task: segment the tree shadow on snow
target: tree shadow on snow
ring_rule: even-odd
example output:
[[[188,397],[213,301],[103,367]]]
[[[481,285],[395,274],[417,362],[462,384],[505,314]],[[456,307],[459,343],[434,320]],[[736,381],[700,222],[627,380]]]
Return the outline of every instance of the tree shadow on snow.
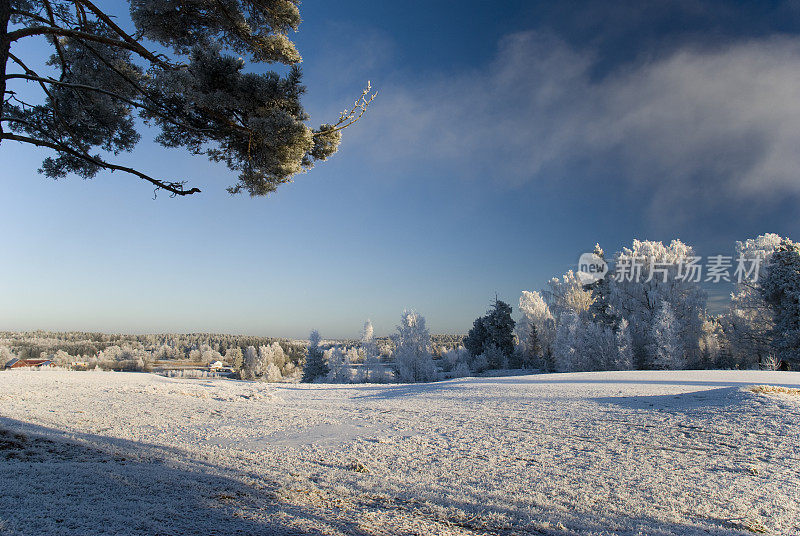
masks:
[[[185,452],[138,442],[82,433],[71,433],[0,417],[0,534],[19,535],[186,535],[318,535],[339,531],[359,536],[368,534],[353,524],[324,518],[319,511],[290,504],[279,499],[281,484],[250,475],[238,474],[209,462],[188,459]]]
[[[590,400],[603,404],[612,404],[626,409],[643,410],[688,411],[726,408],[738,406],[746,399],[746,394],[738,387],[733,386],[678,394],[626,396],[598,397]],[[743,385],[752,385],[752,383],[746,383]]]
[[[716,387],[721,388],[739,386],[747,386],[761,383],[756,380],[745,381],[731,380],[696,380],[666,379],[662,380],[654,379],[618,378],[608,377],[601,379],[593,378],[589,375],[598,374],[611,374],[607,372],[602,373],[587,373],[551,374],[547,373],[528,376],[495,377],[489,378],[470,378],[470,385],[492,384],[515,385],[548,384],[552,385],[567,384],[614,384],[633,385],[637,384],[646,385],[676,385],[683,386]],[[771,381],[763,382],[772,385],[786,387],[800,387],[800,374],[786,371],[786,381],[779,383]]]
[[[315,509],[290,504],[279,499],[280,484],[250,475],[238,474],[207,461],[186,459],[186,453],[177,449],[84,433],[71,433],[0,417],[0,534],[19,535],[186,535],[318,535],[338,532],[355,536],[391,533],[391,527],[376,527],[374,531],[340,519],[334,520]],[[526,519],[548,519],[551,525],[557,521],[575,533],[585,532],[623,534],[677,535],[742,534],[737,530],[714,520],[700,520],[699,525],[683,525],[634,516],[613,520],[610,533],[607,518],[601,513],[543,509],[533,512],[527,509]],[[469,520],[438,518],[442,528],[464,528],[468,533],[519,534],[517,527],[494,523],[483,509],[483,496],[467,494],[461,501],[450,496],[443,504],[477,514]],[[381,496],[378,502],[359,505],[361,511],[369,509],[431,522],[431,511],[418,501],[412,488],[394,498]],[[496,511],[519,521],[522,507],[510,496],[507,506]],[[526,529],[527,523],[521,523],[521,533],[550,533],[537,529]],[[368,487],[362,497],[375,497]]]

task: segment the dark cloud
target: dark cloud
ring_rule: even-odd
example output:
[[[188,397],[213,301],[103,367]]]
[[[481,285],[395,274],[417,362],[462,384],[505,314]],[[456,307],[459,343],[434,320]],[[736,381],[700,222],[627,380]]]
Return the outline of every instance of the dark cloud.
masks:
[[[400,79],[384,86],[367,122],[352,137],[366,156],[384,168],[410,170],[417,166],[444,166],[461,175],[491,177],[514,186],[534,181],[544,185],[555,177],[572,176],[577,184],[611,176],[619,190],[636,193],[640,205],[652,207],[654,219],[665,215],[689,217],[717,207],[769,202],[800,194],[796,171],[800,166],[800,42],[798,36],[751,39],[711,49],[688,45],[651,61],[636,63],[597,79],[591,75],[599,57],[548,34],[531,31],[509,35],[501,41],[495,61],[485,70],[475,69],[427,80]]]
[[[528,5],[527,11],[532,27],[552,33],[573,47],[584,51],[591,50],[597,58],[592,69],[593,76],[602,76],[631,62],[652,61],[689,45],[696,47],[717,47],[752,38],[761,38],[778,34],[787,35],[800,35],[800,1],[669,0],[665,1],[620,0],[611,2],[579,0],[562,0],[558,2],[539,2]]]

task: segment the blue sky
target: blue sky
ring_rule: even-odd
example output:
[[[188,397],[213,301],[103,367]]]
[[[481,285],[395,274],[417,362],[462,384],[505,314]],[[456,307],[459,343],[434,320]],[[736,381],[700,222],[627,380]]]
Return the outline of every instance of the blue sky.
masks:
[[[304,101],[314,124],[333,120],[370,79],[380,94],[363,120],[346,131],[338,154],[267,198],[230,197],[225,190],[236,178],[222,166],[153,144],[148,130],[136,150],[117,159],[168,179],[188,178],[204,192],[186,199],[152,198],[152,188],[128,175],[103,173],[91,181],[71,178],[55,182],[35,173],[45,152],[7,142],[0,147],[0,228],[4,245],[0,269],[0,329],[58,329],[138,332],[208,331],[303,337],[312,327],[331,337],[356,336],[365,318],[371,318],[379,335],[391,332],[405,307],[425,314],[432,332],[464,333],[497,294],[515,306],[521,291],[541,289],[548,279],[574,267],[580,254],[599,242],[609,252],[638,239],[687,241],[702,255],[733,254],[734,243],[769,231],[800,239],[798,212],[800,141],[800,13],[787,2],[577,2],[384,2],[307,0],[301,6],[304,23],[294,38],[302,55],[308,93]],[[103,4],[124,19],[125,3],[108,1]],[[29,44],[19,52],[40,58],[44,49]],[[713,288],[716,299],[729,289]]]

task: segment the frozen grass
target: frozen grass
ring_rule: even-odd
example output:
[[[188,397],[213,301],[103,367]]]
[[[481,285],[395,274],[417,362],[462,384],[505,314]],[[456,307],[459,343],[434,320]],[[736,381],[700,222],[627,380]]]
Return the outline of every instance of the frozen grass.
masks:
[[[793,388],[781,386],[765,385],[757,385],[749,388],[750,391],[758,394],[775,395],[773,394],[795,396],[800,397],[800,388]]]
[[[626,372],[535,375],[500,378],[470,378],[418,385],[303,385],[251,383],[220,379],[173,379],[150,374],[52,371],[0,373],[0,533],[17,535],[102,534],[348,534],[352,535],[435,534],[531,534],[656,535],[800,534],[800,409],[794,396],[765,396],[748,388],[800,389],[800,373],[742,371]]]

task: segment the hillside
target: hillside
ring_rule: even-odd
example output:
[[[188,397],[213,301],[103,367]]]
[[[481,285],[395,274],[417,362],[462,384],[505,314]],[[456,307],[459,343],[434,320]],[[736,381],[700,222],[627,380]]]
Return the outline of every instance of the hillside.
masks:
[[[751,392],[747,386],[767,384],[800,388],[800,373],[738,371],[612,372],[473,378],[415,385],[282,385],[224,380],[184,380],[137,373],[51,371],[0,372],[0,533],[15,534],[485,534],[751,534],[759,531],[788,535],[800,532],[800,396]]]

